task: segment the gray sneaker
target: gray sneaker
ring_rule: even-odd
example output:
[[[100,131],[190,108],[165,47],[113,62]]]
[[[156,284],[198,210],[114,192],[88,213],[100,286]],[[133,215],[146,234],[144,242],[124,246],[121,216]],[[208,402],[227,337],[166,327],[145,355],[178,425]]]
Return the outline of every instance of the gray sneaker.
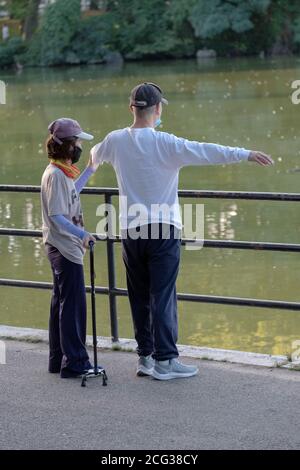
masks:
[[[153,371],[154,365],[154,359],[153,359],[150,354],[149,356],[140,356],[138,361],[137,372],[136,370],[137,376],[151,376]]]
[[[194,376],[198,373],[198,367],[196,366],[182,364],[178,360],[174,358],[174,359],[162,361],[155,361],[155,363],[152,375],[155,379],[160,380],[168,380],[176,378],[185,378],[189,377]]]

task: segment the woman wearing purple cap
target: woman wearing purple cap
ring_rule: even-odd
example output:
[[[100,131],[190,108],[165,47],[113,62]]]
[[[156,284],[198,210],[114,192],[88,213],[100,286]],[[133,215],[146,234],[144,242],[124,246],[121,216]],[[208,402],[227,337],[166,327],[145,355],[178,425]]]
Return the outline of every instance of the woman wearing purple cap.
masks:
[[[41,196],[43,227],[43,240],[48,258],[50,262],[53,274],[53,288],[50,311],[49,330],[49,373],[60,373],[62,378],[76,377],[92,367],[85,345],[86,337],[86,301],[83,262],[84,253],[91,240],[95,241],[94,237],[84,230],[83,219],[79,195],[89,178],[97,168],[89,162],[87,167],[80,177],[80,170],[75,165],[79,160],[82,151],[81,140],[92,140],[93,136],[82,131],[78,122],[67,118],[61,118],[51,123],[49,127],[50,135],[47,140],[46,145],[48,156],[50,162],[43,175],[41,185]]]

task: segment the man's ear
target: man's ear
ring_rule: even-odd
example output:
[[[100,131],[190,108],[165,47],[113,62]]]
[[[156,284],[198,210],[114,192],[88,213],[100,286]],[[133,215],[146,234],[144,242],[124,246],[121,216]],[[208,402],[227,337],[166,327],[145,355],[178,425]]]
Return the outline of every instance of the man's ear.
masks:
[[[129,108],[132,114],[134,114],[133,106],[131,105],[129,105]]]

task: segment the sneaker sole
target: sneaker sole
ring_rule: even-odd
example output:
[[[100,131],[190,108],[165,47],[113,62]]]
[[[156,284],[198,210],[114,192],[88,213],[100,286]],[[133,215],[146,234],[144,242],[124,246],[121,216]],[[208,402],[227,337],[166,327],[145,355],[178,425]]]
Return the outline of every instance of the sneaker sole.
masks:
[[[183,373],[179,373],[173,372],[171,373],[161,374],[154,369],[152,375],[155,379],[160,380],[169,380],[179,378],[188,378],[194,376],[198,374],[198,370],[194,371],[196,372]]]
[[[153,368],[151,369],[146,368],[143,366],[139,366],[139,368],[137,370],[136,375],[140,377],[148,376],[152,376],[153,374]]]

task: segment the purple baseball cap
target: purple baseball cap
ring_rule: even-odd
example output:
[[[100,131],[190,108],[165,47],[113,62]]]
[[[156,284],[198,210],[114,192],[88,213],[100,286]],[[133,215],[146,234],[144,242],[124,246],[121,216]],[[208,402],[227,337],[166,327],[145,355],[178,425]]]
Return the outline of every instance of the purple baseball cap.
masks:
[[[61,139],[69,138],[74,137],[79,138],[85,140],[93,140],[94,136],[83,131],[78,122],[75,120],[68,118],[59,118],[51,123],[48,127],[48,129],[53,136],[53,138],[57,143],[61,145],[63,143]]]

